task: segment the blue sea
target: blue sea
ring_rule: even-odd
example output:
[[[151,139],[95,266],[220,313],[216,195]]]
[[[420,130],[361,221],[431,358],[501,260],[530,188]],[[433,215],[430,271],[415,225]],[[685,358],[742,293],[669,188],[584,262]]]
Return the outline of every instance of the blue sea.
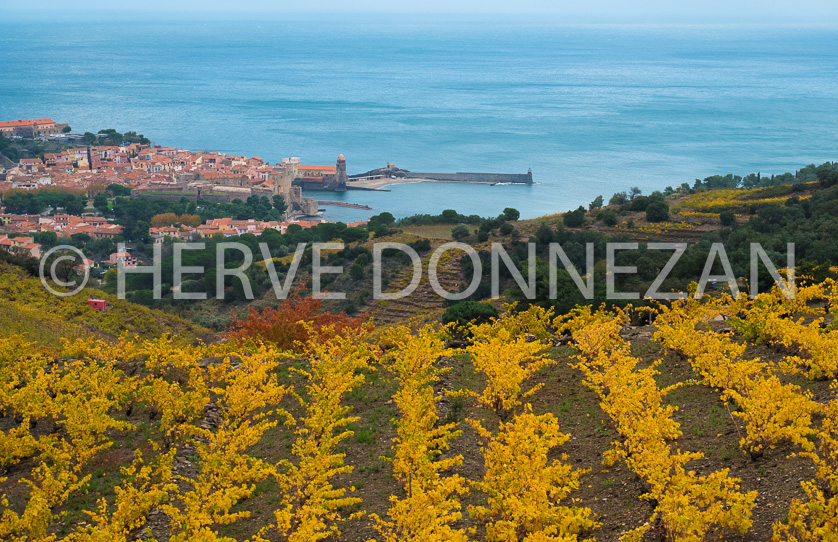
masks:
[[[636,185],[647,193],[714,174],[780,173],[838,157],[838,28],[801,26],[572,26],[523,18],[509,21],[378,18],[298,17],[293,20],[215,21],[10,21],[0,16],[0,120],[47,116],[72,125],[74,131],[136,130],[162,145],[258,156],[272,163],[294,155],[311,164],[333,164],[338,154],[345,153],[350,174],[392,163],[416,171],[534,172],[535,186],[477,186],[427,183],[393,186],[391,192],[314,195],[372,205],[374,212],[328,207],[327,219],[354,220],[385,210],[399,216],[453,209],[466,214],[495,215],[511,205],[528,218],[567,210]]]

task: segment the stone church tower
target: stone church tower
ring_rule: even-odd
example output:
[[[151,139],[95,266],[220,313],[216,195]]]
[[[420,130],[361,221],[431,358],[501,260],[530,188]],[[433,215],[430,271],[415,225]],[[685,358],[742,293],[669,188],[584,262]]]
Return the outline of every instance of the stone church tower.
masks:
[[[347,181],[346,165],[346,161],[344,155],[340,154],[337,159],[336,168],[335,186],[334,189],[336,191],[346,191],[347,189],[346,185]]]

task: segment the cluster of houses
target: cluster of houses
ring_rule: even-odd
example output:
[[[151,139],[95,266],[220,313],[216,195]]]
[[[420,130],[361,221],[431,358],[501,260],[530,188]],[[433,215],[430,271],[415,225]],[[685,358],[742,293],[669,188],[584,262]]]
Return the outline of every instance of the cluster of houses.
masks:
[[[28,255],[34,258],[40,258],[41,254],[41,245],[34,242],[33,237],[15,237],[11,238],[4,234],[0,234],[0,249],[4,250],[11,253],[20,253]]]
[[[51,215],[28,215],[0,214],[0,224],[5,232],[20,233],[53,232],[59,237],[68,237],[74,234],[81,233],[88,234],[92,239],[113,238],[123,233],[123,226],[108,222],[104,217],[90,216],[78,216],[63,214]]]
[[[177,148],[126,142],[121,145],[79,147],[56,153],[47,153],[41,158],[23,158],[17,164],[0,159],[0,193],[12,189],[32,190],[45,187],[56,187],[87,190],[93,185],[119,184],[130,188],[133,195],[149,197],[186,197],[190,199],[202,198],[217,201],[245,200],[252,195],[282,195],[288,207],[288,216],[305,218],[319,215],[316,199],[302,197],[302,188],[322,189],[326,187],[346,189],[346,160],[341,154],[335,166],[303,165],[298,158],[286,158],[273,166],[259,158],[204,151],[195,152]],[[0,122],[0,129],[7,124],[6,132],[31,137],[59,139],[68,134],[54,134],[63,126],[48,119],[23,120]]]
[[[173,240],[188,241],[220,235],[227,237],[233,237],[249,233],[258,236],[268,229],[274,229],[284,234],[290,225],[297,225],[305,229],[315,226],[323,221],[318,220],[276,221],[236,220],[229,218],[210,219],[198,227],[180,226],[172,226],[156,228],[150,228],[149,232],[155,243],[162,243],[168,238]],[[367,225],[367,221],[348,222],[347,227],[363,227]]]
[[[269,180],[274,168],[257,157],[232,156],[211,152],[194,152],[173,148],[132,143],[119,146],[99,146],[72,148],[59,153],[46,153],[43,158],[25,158],[15,165],[0,168],[0,191],[11,189],[35,189],[46,186],[85,189],[94,184],[117,184],[137,188],[156,183],[173,182],[175,173],[205,172],[207,177],[229,176],[246,178],[250,184],[256,186]]]
[[[86,234],[93,239],[113,238],[123,233],[123,226],[110,223],[103,217],[86,216],[82,217],[63,214],[50,216],[40,215],[28,215],[0,214],[0,226],[4,232],[0,238],[0,248],[10,252],[23,253],[35,258],[40,258],[41,252],[41,245],[34,242],[32,237],[18,235],[10,238],[8,234],[30,234],[42,232],[54,232],[59,238],[71,236],[80,233]]]
[[[86,216],[82,217],[62,214],[52,216],[0,214],[0,226],[6,233],[0,235],[0,249],[16,253],[23,253],[35,258],[41,258],[41,245],[35,243],[33,237],[23,235],[44,232],[54,232],[60,238],[66,238],[78,233],[88,234],[92,239],[113,238],[123,233],[123,226],[110,223],[104,217]],[[188,241],[220,235],[230,237],[246,234],[261,235],[266,229],[274,229],[284,234],[292,223],[305,229],[321,224],[320,220],[275,221],[237,220],[229,218],[211,219],[196,227],[184,226],[173,226],[150,228],[149,233],[155,243],[162,244],[167,238],[176,241]],[[137,259],[126,252],[111,254],[107,262],[112,265],[123,264],[126,268],[137,265]],[[348,223],[348,227],[362,227],[367,225],[367,220]],[[88,268],[94,266],[94,262],[89,262]],[[9,237],[9,233],[18,234],[14,237]]]

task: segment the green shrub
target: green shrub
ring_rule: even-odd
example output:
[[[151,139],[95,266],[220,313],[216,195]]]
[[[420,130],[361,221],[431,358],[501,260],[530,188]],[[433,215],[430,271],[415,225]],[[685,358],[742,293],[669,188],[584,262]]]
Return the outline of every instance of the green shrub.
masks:
[[[497,309],[489,303],[473,301],[463,301],[452,306],[447,309],[442,316],[442,321],[444,324],[455,323],[459,327],[464,327],[471,323],[481,323],[488,322],[491,318],[495,318],[499,315]]]
[[[667,203],[661,200],[650,203],[646,208],[646,218],[648,222],[666,222],[669,218],[669,207]]]
[[[365,267],[358,262],[356,262],[350,269],[350,275],[353,280],[361,280],[364,276]]]
[[[720,213],[720,220],[722,225],[728,227],[734,226],[736,223],[736,218],[734,213],[730,211],[724,211]]]
[[[564,214],[563,219],[564,224],[569,227],[578,227],[584,224],[585,220],[585,215],[583,211],[577,209],[577,210]]]
[[[605,224],[608,226],[615,226],[618,222],[617,214],[611,209],[602,209],[597,215],[597,220],[601,220]]]
[[[470,236],[472,232],[470,228],[464,224],[458,224],[452,228],[451,233],[452,237],[456,240],[460,241]]]

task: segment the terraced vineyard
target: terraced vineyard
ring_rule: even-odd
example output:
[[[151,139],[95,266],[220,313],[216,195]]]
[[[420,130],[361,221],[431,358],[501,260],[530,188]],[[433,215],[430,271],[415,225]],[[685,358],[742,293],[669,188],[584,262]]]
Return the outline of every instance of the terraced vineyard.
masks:
[[[654,311],[652,327],[626,327],[626,314],[580,308],[560,318],[539,308],[506,312],[493,322],[471,325],[461,349],[446,347],[448,331],[435,326],[346,327],[336,332],[324,324],[285,352],[254,337],[210,345],[186,343],[175,338],[100,340],[84,337],[65,340],[58,351],[46,351],[16,334],[0,339],[0,387],[3,513],[0,517],[0,537],[10,540],[583,540],[832,540],[838,507],[838,445],[833,320],[835,289],[830,281],[804,290],[802,300],[787,302],[778,289],[751,302],[721,297],[673,302]],[[785,322],[784,328],[761,326],[763,342],[753,342],[753,320]]]

